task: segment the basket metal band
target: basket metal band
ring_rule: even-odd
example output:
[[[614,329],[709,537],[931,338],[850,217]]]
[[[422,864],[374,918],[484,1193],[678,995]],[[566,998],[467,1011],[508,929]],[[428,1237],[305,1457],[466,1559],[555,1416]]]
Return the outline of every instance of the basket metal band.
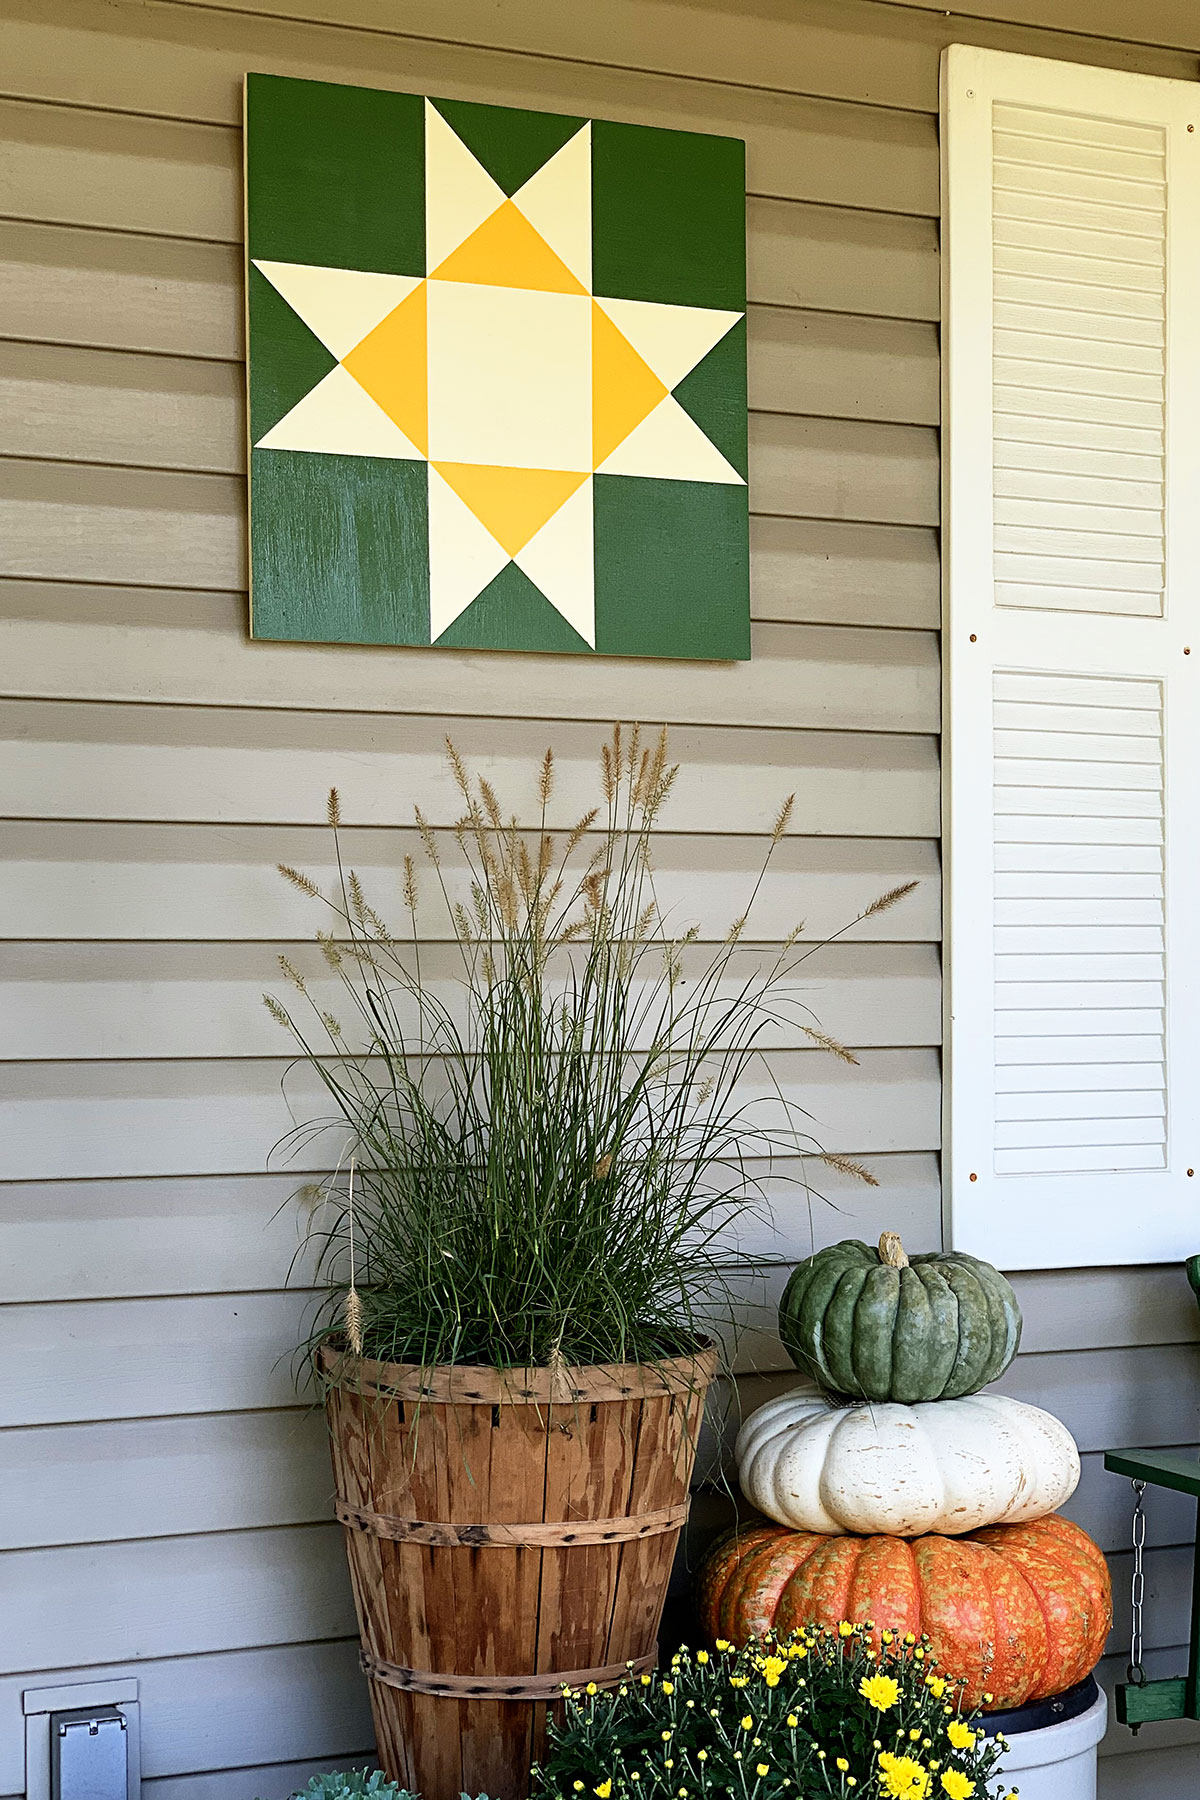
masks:
[[[344,1525],[387,1540],[441,1547],[533,1547],[544,1548],[607,1544],[649,1538],[681,1527],[689,1513],[689,1501],[640,1515],[563,1522],[541,1521],[514,1523],[457,1523],[419,1520],[378,1513],[338,1498],[335,1505],[336,1516]]]
[[[593,1684],[598,1688],[610,1688],[655,1666],[658,1652],[656,1644],[651,1653],[627,1662],[588,1669],[508,1676],[473,1676],[416,1670],[387,1662],[364,1649],[359,1660],[367,1677],[401,1691],[456,1699],[553,1701],[559,1698],[565,1686],[577,1691]]]

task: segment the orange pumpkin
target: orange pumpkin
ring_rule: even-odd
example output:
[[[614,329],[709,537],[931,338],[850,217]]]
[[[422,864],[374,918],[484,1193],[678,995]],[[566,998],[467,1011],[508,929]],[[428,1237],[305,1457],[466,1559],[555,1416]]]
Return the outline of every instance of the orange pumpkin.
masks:
[[[1110,1578],[1103,1554],[1083,1530],[1052,1514],[1029,1524],[990,1527],[962,1537],[825,1536],[768,1525],[738,1529],[713,1546],[700,1572],[698,1590],[699,1621],[712,1642],[720,1637],[740,1646],[755,1636],[786,1635],[800,1626],[833,1626],[844,1620],[928,1636],[939,1674],[965,1683],[964,1704],[975,1709],[989,1693],[988,1710],[1008,1709],[1061,1692],[1086,1677],[1099,1659],[1112,1622]]]

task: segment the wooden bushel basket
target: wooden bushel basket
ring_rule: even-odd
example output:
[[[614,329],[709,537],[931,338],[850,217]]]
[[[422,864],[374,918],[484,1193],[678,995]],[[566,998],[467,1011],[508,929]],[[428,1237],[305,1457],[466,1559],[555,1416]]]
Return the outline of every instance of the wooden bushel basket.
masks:
[[[327,1348],[321,1352],[340,1518],[343,1523],[381,1765],[389,1776],[431,1800],[488,1794],[492,1800],[525,1800],[531,1764],[543,1750],[546,1715],[564,1685],[609,1687],[652,1666],[672,1561],[684,1521],[704,1398],[716,1368],[713,1350],[651,1364],[517,1371],[465,1366],[430,1369],[365,1361]]]

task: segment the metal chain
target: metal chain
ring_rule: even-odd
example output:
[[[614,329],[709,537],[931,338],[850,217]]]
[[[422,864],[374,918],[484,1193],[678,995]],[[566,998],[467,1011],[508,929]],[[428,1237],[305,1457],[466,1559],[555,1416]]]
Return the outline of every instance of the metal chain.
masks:
[[[1127,1679],[1130,1684],[1139,1687],[1145,1684],[1147,1678],[1142,1664],[1144,1579],[1143,1557],[1146,1523],[1143,1501],[1146,1482],[1134,1479],[1131,1483],[1135,1497],[1132,1526],[1133,1560],[1132,1591],[1132,1633],[1130,1659],[1127,1669]]]

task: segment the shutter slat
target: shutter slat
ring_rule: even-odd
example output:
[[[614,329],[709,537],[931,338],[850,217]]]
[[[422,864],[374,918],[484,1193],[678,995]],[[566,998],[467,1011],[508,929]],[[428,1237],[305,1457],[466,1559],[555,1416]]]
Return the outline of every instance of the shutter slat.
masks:
[[[1129,1007],[1154,1008],[1161,1017],[1165,996],[1163,981],[1103,980],[1083,978],[1076,980],[1016,980],[1007,971],[997,980],[997,1007],[999,1011],[1025,1009],[1104,1007],[1120,1010]]]
[[[1061,1121],[1094,1118],[1096,1093],[1051,1092],[1040,1094],[1005,1095],[998,1098],[996,1112],[998,1122],[1009,1120],[1010,1109],[1018,1108],[1017,1117],[1027,1120],[1044,1119]],[[1162,1119],[1165,1111],[1163,1090],[1147,1089],[1109,1089],[1104,1091],[1104,1109],[1114,1117]]]
[[[1092,1148],[1074,1146],[1067,1148],[1024,1151],[996,1151],[995,1170],[998,1175],[1024,1175],[1071,1174],[1155,1170],[1166,1167],[1163,1154],[1153,1155],[1150,1146],[1136,1145],[1127,1149],[1115,1146]]]
[[[1010,1069],[1062,1059],[1066,1045],[1084,1061],[1105,1060],[1114,1052],[1151,1065],[1153,1086],[1166,1090],[1163,989],[1095,982],[1075,985],[1065,996],[1047,967],[1039,982],[1039,955],[1058,966],[1059,958],[1036,941],[1064,926],[1096,928],[1144,927],[1158,934],[1153,950],[1163,952],[1165,890],[1161,855],[1151,867],[1126,872],[1116,855],[1105,870],[1053,875],[994,865],[993,888],[997,952],[1003,927],[1027,927],[1020,982],[1008,981],[1004,957],[995,955],[994,1020],[997,1059]],[[1073,825],[1092,818],[1117,823],[1137,816],[1162,830],[1164,812],[1161,689],[1156,682],[1119,680],[1108,682],[1040,673],[999,671],[994,678],[993,762],[995,825],[1004,824],[1006,844],[1018,822],[1066,815]],[[1068,1123],[1051,1117],[1033,1086],[1028,1109],[1011,1093],[995,1122],[996,1171],[1003,1152],[1020,1150],[1024,1175],[1060,1169],[1059,1154],[1068,1147],[1144,1146],[1151,1163],[1121,1166],[1160,1166],[1166,1149],[1166,1119],[1163,1111],[1132,1121],[1115,1117],[1109,1089],[1093,1091],[1090,1107],[1078,1096]],[[1056,731],[1030,735],[1053,747],[1070,742],[1070,761],[1016,755],[1008,722],[1014,707],[1035,708]],[[1143,733],[1126,739],[1141,761],[1110,761],[1102,748],[1132,719]],[[1103,729],[1071,734],[1070,724],[1081,716]],[[1129,1040],[1142,1040],[1136,1054]]]
[[[1010,1078],[1008,1092],[1037,1091],[1028,1085],[1032,1078],[1027,1074],[1023,1085],[1020,1073],[1045,1064],[1076,1065],[1089,1061],[1143,1064],[1148,1087],[1161,1085],[1163,1077],[1162,1059],[1163,1043],[1161,1035],[1154,1034],[1113,1036],[1081,1033],[1070,1035],[997,1039],[995,1046],[996,1069],[1005,1069]]]
[[[1021,955],[997,956],[997,978],[1015,983],[1043,981],[1051,985],[1056,982],[1152,981],[1161,986],[1165,968],[1165,958],[1153,955],[1106,955],[1096,956],[1077,953],[1059,956],[1041,955],[1028,957]]]
[[[1010,1094],[1019,1105],[1022,1099],[1047,1098],[1050,1104],[1058,1104],[1053,1095],[1069,1094],[1090,1105],[1095,1094],[1137,1091],[1158,1095],[1163,1091],[1153,1080],[1156,1062],[1123,1061],[1115,1057],[1106,1063],[1028,1064],[998,1069],[996,1080],[997,1108],[1010,1105]]]
[[[1007,277],[1040,284],[1045,304],[1123,312],[1148,299],[1152,329],[1145,344],[1108,344],[1101,362],[1085,360],[1068,335],[1024,332],[1020,357],[997,333],[992,338],[994,435],[1008,446],[1051,421],[1085,427],[1071,447],[1119,458],[1135,449],[1147,458],[1135,472],[1141,491],[1120,496],[1100,491],[1084,471],[1059,467],[1053,486],[994,474],[995,600],[1000,606],[1064,608],[1063,589],[1108,589],[1107,611],[1146,616],[1161,610],[1164,568],[1163,434],[1165,430],[1165,133],[1148,128],[1138,147],[1130,147],[1122,128],[1091,120],[1086,140],[1072,135],[1060,114],[1000,105],[993,108],[993,271],[998,283]],[[1086,231],[1016,214],[1024,200],[1046,195],[1086,200],[1093,210]],[[1091,564],[1143,564],[1137,579],[1096,583]],[[1047,555],[1074,565],[1082,579],[1073,581],[1065,568],[1045,570]],[[1064,610],[1082,611],[1077,592]],[[1134,444],[1125,435],[1131,430],[1146,434]],[[1132,215],[1140,229],[1126,229]]]
[[[1161,354],[1161,332],[1155,317],[1139,318],[1124,313],[1098,312],[1085,308],[1074,309],[1057,304],[1040,305],[1034,302],[1001,298],[998,293],[992,306],[996,332],[1007,330],[1049,338],[1064,336],[1081,343],[1136,347]]]

